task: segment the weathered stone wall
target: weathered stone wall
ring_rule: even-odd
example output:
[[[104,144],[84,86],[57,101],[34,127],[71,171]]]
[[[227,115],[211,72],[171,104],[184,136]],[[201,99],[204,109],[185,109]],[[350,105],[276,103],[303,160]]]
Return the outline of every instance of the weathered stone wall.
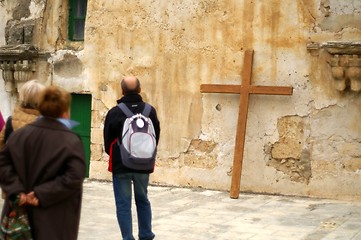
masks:
[[[142,97],[157,108],[162,130],[155,173],[151,177],[151,183],[228,190],[231,182],[233,155],[239,105],[239,96],[230,94],[201,94],[199,87],[203,83],[240,84],[245,49],[255,49],[252,79],[254,85],[294,86],[293,96],[251,95],[250,100],[241,186],[241,191],[339,198],[361,199],[357,184],[361,179],[361,124],[361,93],[349,90],[338,91],[333,84],[330,63],[331,55],[324,48],[310,49],[309,44],[320,44],[331,41],[354,42],[361,41],[361,4],[359,0],[351,0],[346,3],[337,0],[253,1],[215,1],[211,0],[191,1],[164,1],[158,2],[143,0],[125,1],[89,0],[84,43],[72,43],[66,40],[67,10],[67,1],[45,1],[29,1],[29,15],[34,19],[36,36],[33,43],[52,54],[48,61],[51,69],[43,68],[43,72],[48,84],[60,85],[72,92],[92,94],[91,171],[90,178],[110,179],[111,174],[106,171],[108,156],[103,152],[102,138],[103,122],[107,112],[121,95],[119,82],[124,75],[133,74],[139,77],[142,83]]]
[[[57,26],[50,25],[42,22],[44,10],[46,4],[46,0],[35,1],[27,0],[17,0],[7,1],[0,1],[1,21],[1,38],[0,47],[9,46],[14,47],[23,44],[28,44],[37,49],[40,49],[42,57],[37,58],[36,61],[34,72],[31,72],[31,79],[36,79],[47,85],[51,84],[51,70],[47,61],[46,56],[48,52],[53,50],[53,48],[48,49],[41,44],[38,38],[40,36],[45,36],[38,30],[46,26],[57,28]],[[9,82],[5,83],[2,78],[0,86],[1,91],[0,93],[3,98],[1,109],[6,117],[10,115],[18,99],[18,90],[24,82]]]
[[[162,126],[162,131],[156,170],[152,177],[154,183],[222,189],[229,189],[231,177],[235,133],[240,96],[221,94],[200,94],[199,87],[202,83],[240,84],[244,50],[251,48],[255,50],[252,83],[259,85],[289,85],[294,87],[294,96],[251,96],[248,120],[241,190],[248,191],[343,198],[360,196],[353,183],[360,181],[360,144],[361,128],[359,124],[361,99],[358,93],[350,92],[338,93],[332,86],[327,56],[313,57],[307,50],[306,45],[311,42],[344,41],[358,41],[361,35],[360,15],[361,7],[359,1],[346,4],[335,1],[275,1],[171,1],[159,3],[148,1],[98,1],[89,1],[84,53],[88,75],[93,77],[95,97],[94,112],[96,120],[104,119],[105,110],[115,105],[115,97],[120,96],[119,81],[123,75],[132,74],[139,76],[143,84],[143,97],[157,107]],[[93,164],[92,175],[105,176],[106,155],[97,155],[98,164]],[[97,150],[101,145],[101,139],[93,135],[93,139]]]
[[[6,118],[10,115],[10,114],[12,110],[12,101],[11,94],[7,93],[5,90],[5,83],[2,79],[2,77],[0,74],[0,110],[5,119]],[[0,46],[5,44],[5,30],[7,21],[10,17],[6,7],[6,2],[4,1],[0,1]]]

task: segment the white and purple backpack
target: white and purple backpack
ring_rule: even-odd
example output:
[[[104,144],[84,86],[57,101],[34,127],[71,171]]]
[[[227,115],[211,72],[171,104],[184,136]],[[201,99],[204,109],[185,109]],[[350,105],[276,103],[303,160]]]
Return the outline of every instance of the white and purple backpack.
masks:
[[[138,170],[150,170],[154,168],[155,161],[157,149],[156,146],[156,136],[153,124],[149,116],[151,110],[151,106],[145,102],[145,107],[142,113],[134,114],[129,109],[123,102],[117,105],[123,112],[127,117],[124,123],[121,140],[121,142],[119,138],[117,141],[118,147],[119,145],[123,165],[131,169]]]

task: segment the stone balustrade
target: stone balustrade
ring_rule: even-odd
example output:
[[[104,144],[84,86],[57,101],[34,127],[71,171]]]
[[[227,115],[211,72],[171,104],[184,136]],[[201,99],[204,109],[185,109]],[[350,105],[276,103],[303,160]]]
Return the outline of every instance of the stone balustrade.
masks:
[[[36,64],[38,59],[43,57],[47,57],[47,54],[39,52],[35,47],[29,44],[21,44],[17,45],[7,45],[0,47],[0,68],[2,71],[2,76],[5,82],[6,90],[10,92],[14,90],[14,84],[16,85],[21,84],[31,79],[33,74],[36,70]]]
[[[361,91],[361,42],[328,42],[323,44],[313,43],[308,45],[307,48],[312,55],[318,55],[320,50],[323,49],[330,55],[329,63],[331,71],[331,74],[335,89],[339,91],[344,91],[348,89],[355,92]]]

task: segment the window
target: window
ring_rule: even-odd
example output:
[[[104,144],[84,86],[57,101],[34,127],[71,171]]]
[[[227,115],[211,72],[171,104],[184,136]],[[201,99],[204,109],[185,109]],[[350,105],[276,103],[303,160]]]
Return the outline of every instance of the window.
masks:
[[[75,41],[83,41],[84,39],[84,31],[86,14],[87,6],[87,0],[70,0],[69,3],[69,26],[68,35],[70,40]]]

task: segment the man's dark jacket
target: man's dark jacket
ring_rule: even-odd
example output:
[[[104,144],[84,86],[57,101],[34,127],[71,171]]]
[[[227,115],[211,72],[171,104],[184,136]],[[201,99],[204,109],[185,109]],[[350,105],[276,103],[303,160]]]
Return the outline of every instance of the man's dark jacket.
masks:
[[[107,114],[104,125],[104,131],[103,133],[105,150],[108,155],[112,155],[112,170],[113,174],[125,173],[128,172],[151,173],[153,172],[154,168],[147,170],[133,170],[125,167],[122,163],[119,146],[115,141],[122,136],[123,125],[127,117],[123,112],[118,106],[114,106]],[[145,104],[140,95],[131,93],[133,94],[127,94],[117,101],[118,104],[122,102],[135,114],[140,113],[144,110]],[[156,135],[156,139],[157,145],[159,141],[160,129],[160,125],[155,108],[151,106],[151,111],[149,117],[152,121]],[[112,153],[109,152],[112,148]]]

